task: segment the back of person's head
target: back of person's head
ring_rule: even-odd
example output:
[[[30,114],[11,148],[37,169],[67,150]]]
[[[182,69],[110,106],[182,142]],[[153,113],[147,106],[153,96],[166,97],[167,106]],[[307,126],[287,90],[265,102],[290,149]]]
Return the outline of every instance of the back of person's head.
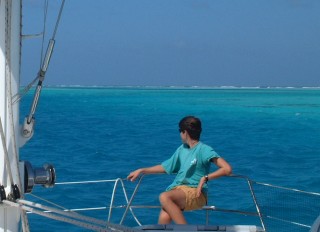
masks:
[[[201,125],[201,120],[193,116],[185,116],[179,123],[179,127],[181,131],[187,131],[191,139],[198,140],[200,139],[200,135],[202,130]]]

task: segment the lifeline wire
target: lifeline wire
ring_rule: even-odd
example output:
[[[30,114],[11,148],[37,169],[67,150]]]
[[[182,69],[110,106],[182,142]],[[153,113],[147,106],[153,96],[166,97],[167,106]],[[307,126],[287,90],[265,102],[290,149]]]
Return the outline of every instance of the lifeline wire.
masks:
[[[42,216],[61,221],[76,225],[77,226],[83,227],[91,230],[104,232],[109,231],[134,232],[138,232],[139,230],[119,225],[111,223],[107,223],[104,221],[100,220],[90,217],[81,215],[77,213],[59,210],[51,207],[46,206],[36,203],[30,201],[22,200],[17,200],[17,203],[5,200],[4,199],[3,203],[12,206],[20,208]],[[40,211],[42,210],[49,210],[48,212]]]

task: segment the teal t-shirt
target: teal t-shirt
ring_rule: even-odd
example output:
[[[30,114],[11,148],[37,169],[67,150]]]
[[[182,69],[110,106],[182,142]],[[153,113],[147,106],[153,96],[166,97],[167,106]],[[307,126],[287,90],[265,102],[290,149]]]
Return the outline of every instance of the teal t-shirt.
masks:
[[[201,142],[200,141],[197,145],[190,149],[189,146],[184,144],[179,147],[172,156],[172,157],[165,161],[161,164],[167,174],[177,174],[174,181],[167,189],[167,191],[172,189],[177,186],[182,185],[186,185],[192,187],[197,187],[199,182],[201,178],[209,173],[210,169],[211,159],[220,157],[211,147]],[[206,192],[207,188],[206,183],[203,187],[203,191]]]

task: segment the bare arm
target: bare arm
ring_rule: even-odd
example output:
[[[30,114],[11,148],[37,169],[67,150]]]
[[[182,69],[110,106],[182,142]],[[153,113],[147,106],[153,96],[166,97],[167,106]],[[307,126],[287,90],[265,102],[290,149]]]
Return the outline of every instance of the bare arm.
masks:
[[[232,172],[232,168],[229,163],[222,158],[221,157],[219,158],[214,158],[212,162],[213,162],[220,168],[214,172],[209,174],[208,177],[209,180],[217,178],[223,176],[230,175]]]
[[[214,162],[218,168],[217,170],[209,174],[208,175],[208,180],[210,180],[218,178],[222,176],[230,175],[232,172],[232,168],[228,162],[223,159],[224,158],[218,157],[220,158],[214,158],[212,162]],[[206,178],[204,177],[203,176],[200,180],[200,181],[197,188],[197,196],[199,197],[201,193],[202,188],[205,182],[206,182]]]
[[[133,181],[137,179],[135,178],[138,178],[140,174],[150,174],[161,173],[165,173],[165,171],[162,165],[158,165],[154,166],[146,168],[141,168],[134,171],[129,174],[127,178],[128,180]]]

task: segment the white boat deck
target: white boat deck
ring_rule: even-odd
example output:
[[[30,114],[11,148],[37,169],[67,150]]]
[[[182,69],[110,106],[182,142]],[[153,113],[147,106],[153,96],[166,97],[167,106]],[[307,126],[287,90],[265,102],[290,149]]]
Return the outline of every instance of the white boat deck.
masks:
[[[264,232],[264,230],[260,227],[249,225],[235,225],[231,226],[227,225],[216,225],[218,226],[212,225],[146,225],[138,227],[139,230],[148,231],[174,231],[178,232],[189,231],[207,231],[226,232]]]
[[[194,216],[198,218],[193,224],[183,225],[178,225],[172,224],[166,225],[148,224],[149,220],[145,218],[146,212],[152,213],[154,209],[159,209],[160,205],[141,205],[136,203],[144,202],[138,194],[138,189],[143,192],[144,186],[139,187],[144,176],[139,179],[138,183],[131,185],[129,193],[127,190],[127,186],[124,179],[89,181],[56,183],[61,187],[73,185],[92,184],[102,184],[105,192],[105,187],[109,186],[109,190],[113,189],[107,205],[102,207],[82,208],[75,209],[69,208],[64,208],[63,216],[66,212],[68,217],[81,217],[76,211],[90,211],[101,210],[107,212],[107,220],[98,221],[98,226],[103,229],[98,231],[113,231],[113,230],[129,232],[138,231],[204,231],[247,232],[267,232],[279,231],[320,232],[320,221],[315,218],[319,215],[320,197],[320,193],[309,192],[261,183],[253,181],[244,176],[238,176],[234,175],[223,180],[229,183],[240,181],[246,183],[255,206],[249,208],[241,207],[235,202],[234,208],[224,208],[208,205],[195,212]],[[78,225],[89,229],[92,223],[97,223],[91,218],[85,218],[85,222]],[[233,225],[219,220],[224,216],[235,222]],[[123,193],[116,194],[116,189],[121,189]],[[41,210],[53,210],[52,208],[42,207]],[[299,210],[286,211],[285,207]],[[50,213],[46,212],[44,216],[48,217]],[[160,178],[153,175],[151,178]],[[62,221],[68,222],[63,217]],[[192,216],[193,212],[187,215]],[[216,215],[211,218],[211,214]],[[247,220],[249,216],[252,220]],[[86,187],[88,190],[93,188]],[[253,221],[253,224],[247,221]],[[241,218],[246,220],[238,220]]]

